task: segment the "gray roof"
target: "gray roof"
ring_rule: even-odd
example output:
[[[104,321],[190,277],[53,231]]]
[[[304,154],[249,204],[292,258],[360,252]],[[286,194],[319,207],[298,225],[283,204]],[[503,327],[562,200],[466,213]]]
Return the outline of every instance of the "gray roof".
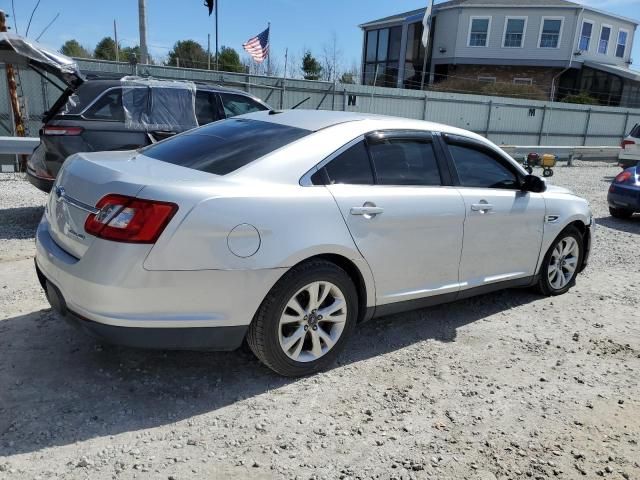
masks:
[[[434,6],[435,14],[439,10],[458,7],[550,7],[583,8],[582,4],[566,0],[451,0],[439,3]],[[422,8],[393,15],[364,23],[359,25],[362,28],[378,25],[404,21],[405,18],[424,15],[426,8]],[[585,9],[595,10],[610,16],[627,20],[634,21],[624,17],[594,9],[585,5]]]
[[[375,118],[380,118],[377,115],[364,113],[322,110],[289,109],[291,110],[274,110],[273,113],[266,111],[254,112],[244,115],[239,118],[247,118],[285,125],[313,131],[321,130],[338,124]]]

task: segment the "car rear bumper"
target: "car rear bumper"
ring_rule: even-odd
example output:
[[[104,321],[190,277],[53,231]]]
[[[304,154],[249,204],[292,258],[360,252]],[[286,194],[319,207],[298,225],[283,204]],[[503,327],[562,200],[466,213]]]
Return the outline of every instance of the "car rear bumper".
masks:
[[[49,225],[45,216],[39,225],[36,238],[36,267],[38,276],[52,306],[73,324],[108,342],[136,347],[178,349],[233,350],[239,346],[258,307],[270,289],[285,270],[281,269],[242,271],[205,270],[201,271],[147,271],[142,265],[150,246],[124,244],[96,239],[81,259],[73,257],[59,247],[49,233]],[[101,246],[94,242],[104,242]]]
[[[613,208],[626,209],[636,211],[640,211],[640,187],[634,186],[629,186],[616,184],[612,184],[607,197],[608,205]]]
[[[27,169],[27,177],[30,183],[40,190],[46,193],[50,192],[54,183],[55,179],[48,179],[36,176]]]

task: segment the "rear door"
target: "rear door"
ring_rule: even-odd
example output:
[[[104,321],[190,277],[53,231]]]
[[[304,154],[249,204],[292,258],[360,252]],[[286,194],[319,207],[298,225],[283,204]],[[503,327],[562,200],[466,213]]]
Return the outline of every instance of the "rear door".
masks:
[[[460,267],[460,281],[464,288],[479,287],[502,281],[518,279],[534,275],[541,247],[545,215],[545,202],[542,194],[521,191],[522,175],[504,156],[482,143],[465,137],[446,135],[445,138],[454,168],[453,172],[458,189],[464,200],[466,215],[464,226],[464,242]]]
[[[81,124],[84,129],[82,137],[91,151],[120,150],[128,150],[135,149],[150,143],[145,132],[125,127],[125,115],[122,100],[122,87],[112,87],[103,92],[92,104],[82,112],[81,116],[85,121]]]
[[[377,305],[413,300],[438,294],[456,293],[458,289],[458,268],[461,252],[464,215],[464,202],[456,189],[449,186],[448,172],[443,173],[431,135],[424,132],[385,132],[355,142],[339,152],[313,177],[316,182],[326,183],[337,203],[358,249],[371,267],[375,280]]]

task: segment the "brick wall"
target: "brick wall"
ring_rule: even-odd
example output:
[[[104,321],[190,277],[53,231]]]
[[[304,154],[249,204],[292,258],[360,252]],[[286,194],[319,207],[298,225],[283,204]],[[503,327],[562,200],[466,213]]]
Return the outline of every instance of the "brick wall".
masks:
[[[497,82],[513,83],[514,78],[531,78],[534,86],[546,91],[550,90],[553,77],[563,70],[560,68],[515,66],[481,65],[450,65],[448,74],[454,76],[475,79],[479,77],[495,77]]]

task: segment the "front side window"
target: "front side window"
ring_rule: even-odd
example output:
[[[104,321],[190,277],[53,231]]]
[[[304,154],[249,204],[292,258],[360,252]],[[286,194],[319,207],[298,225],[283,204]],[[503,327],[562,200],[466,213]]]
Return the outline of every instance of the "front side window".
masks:
[[[387,139],[370,144],[370,150],[378,185],[391,185],[440,186],[442,183],[433,145],[430,141],[407,139]]]
[[[370,185],[374,183],[373,175],[366,147],[363,140],[338,155],[327,164],[325,168],[328,178],[330,184]]]
[[[598,47],[598,53],[603,54],[607,54],[609,42],[611,34],[611,27],[603,25],[601,29],[599,42]]]
[[[154,159],[218,175],[225,175],[250,163],[272,152],[312,133],[312,131],[279,124],[248,119],[232,118],[198,128],[141,149],[142,154]]]
[[[489,17],[476,18],[472,17],[470,21],[470,28],[468,46],[475,47],[486,47],[488,42],[489,28],[490,28],[491,18]]]
[[[519,181],[517,175],[492,154],[480,148],[476,148],[465,145],[450,144],[449,147],[459,179],[460,184],[464,187],[513,189],[519,188]]]
[[[619,30],[616,48],[616,57],[620,58],[624,58],[626,47],[627,40],[628,36],[628,32],[623,30]]]
[[[220,95],[225,113],[227,117],[231,117],[248,113],[264,110],[267,108],[248,97],[241,95],[225,93],[221,93]]]
[[[593,23],[588,21],[583,21],[579,43],[579,50],[585,51],[589,50],[593,27]]]
[[[562,20],[560,19],[543,18],[543,22],[541,30],[539,45],[540,48],[558,48],[560,41],[560,37],[562,26]]]
[[[122,100],[122,88],[115,88],[103,94],[83,115],[87,119],[95,120],[124,122],[124,112]]]
[[[509,48],[521,48],[523,44],[527,18],[511,18],[507,17],[505,26],[505,30],[503,42],[503,46]]]

